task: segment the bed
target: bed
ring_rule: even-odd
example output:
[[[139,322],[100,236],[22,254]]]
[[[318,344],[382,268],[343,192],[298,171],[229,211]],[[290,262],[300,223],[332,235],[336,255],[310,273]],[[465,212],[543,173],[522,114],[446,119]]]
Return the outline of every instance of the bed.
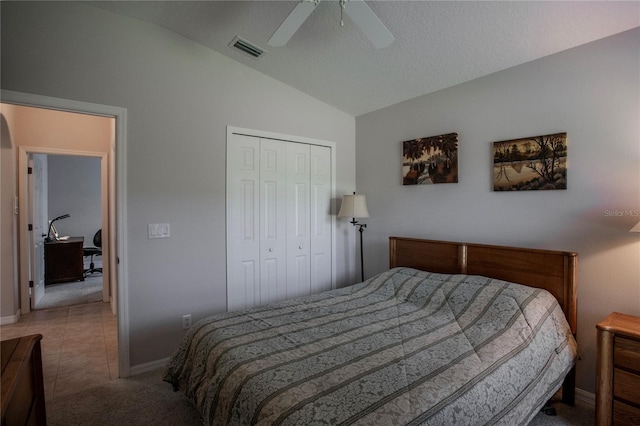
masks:
[[[562,386],[562,400],[572,405],[574,397],[576,346],[576,279],[577,253],[392,237],[389,241],[390,269],[363,282],[348,287],[241,311],[218,314],[199,321],[190,329],[166,369],[163,379],[185,392],[199,410],[204,423],[213,425],[396,424],[527,424]]]

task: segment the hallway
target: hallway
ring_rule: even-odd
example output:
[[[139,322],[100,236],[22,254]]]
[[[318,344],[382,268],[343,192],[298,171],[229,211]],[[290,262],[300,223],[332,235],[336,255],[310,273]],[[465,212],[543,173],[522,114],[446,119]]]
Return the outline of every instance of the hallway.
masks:
[[[112,314],[109,303],[98,302],[58,308],[33,311],[27,315],[23,315],[17,323],[0,326],[0,338],[4,340],[32,334],[42,334],[43,338],[41,342],[43,365],[45,400],[49,401],[74,391],[94,386],[118,377],[117,317]]]

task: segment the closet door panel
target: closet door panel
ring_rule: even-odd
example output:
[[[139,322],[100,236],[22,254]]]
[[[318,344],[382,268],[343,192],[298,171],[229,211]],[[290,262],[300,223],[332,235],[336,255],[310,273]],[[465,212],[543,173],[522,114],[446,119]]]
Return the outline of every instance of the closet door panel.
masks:
[[[259,250],[260,246],[259,223],[259,187],[260,183],[259,156],[259,139],[251,137],[234,135],[233,143],[228,144],[228,237],[227,274],[227,307],[229,311],[248,308],[257,305],[259,301],[260,282],[259,271]]]
[[[310,228],[309,205],[310,165],[310,146],[305,144],[289,143],[287,147],[287,265],[287,298],[295,297],[310,294],[310,278],[309,274],[310,268]]]
[[[242,269],[240,275],[239,273],[240,280],[236,280],[237,285],[232,298],[229,302],[229,310],[235,310],[244,309],[258,305],[260,286],[257,280],[259,276],[257,262],[250,260],[241,262]]]
[[[310,186],[311,190],[310,215],[310,254],[311,258],[310,269],[310,289],[312,293],[316,293],[332,289],[332,234],[331,199],[332,179],[331,170],[331,151],[329,147],[312,145],[310,149]]]
[[[286,216],[287,194],[286,180],[287,176],[287,151],[285,142],[266,139],[260,139],[260,183],[261,187],[260,198],[260,228],[261,232],[260,251],[260,304],[281,300],[287,297],[286,279],[287,269],[286,265],[287,259]]]

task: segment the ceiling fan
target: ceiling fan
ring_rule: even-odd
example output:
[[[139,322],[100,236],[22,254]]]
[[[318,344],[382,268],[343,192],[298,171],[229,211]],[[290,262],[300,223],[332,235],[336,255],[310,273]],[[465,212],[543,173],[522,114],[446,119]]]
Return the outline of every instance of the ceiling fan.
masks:
[[[363,0],[340,0],[341,14],[341,25],[342,23],[342,12],[345,12],[351,19],[363,32],[376,48],[381,48],[389,46],[394,40],[394,36],[391,33]],[[301,0],[273,34],[268,41],[268,45],[276,47],[284,46],[310,15],[314,10],[321,0]]]

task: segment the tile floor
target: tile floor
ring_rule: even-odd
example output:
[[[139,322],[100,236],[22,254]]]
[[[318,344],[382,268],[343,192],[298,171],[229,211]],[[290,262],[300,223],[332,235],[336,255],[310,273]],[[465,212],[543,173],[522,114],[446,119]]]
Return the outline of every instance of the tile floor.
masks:
[[[43,365],[45,399],[56,398],[77,390],[91,387],[118,377],[117,348],[117,318],[112,313],[109,303],[97,302],[86,304],[34,311],[21,317],[17,323],[0,326],[0,336],[2,340],[33,334],[42,334],[43,338],[41,342]]]

